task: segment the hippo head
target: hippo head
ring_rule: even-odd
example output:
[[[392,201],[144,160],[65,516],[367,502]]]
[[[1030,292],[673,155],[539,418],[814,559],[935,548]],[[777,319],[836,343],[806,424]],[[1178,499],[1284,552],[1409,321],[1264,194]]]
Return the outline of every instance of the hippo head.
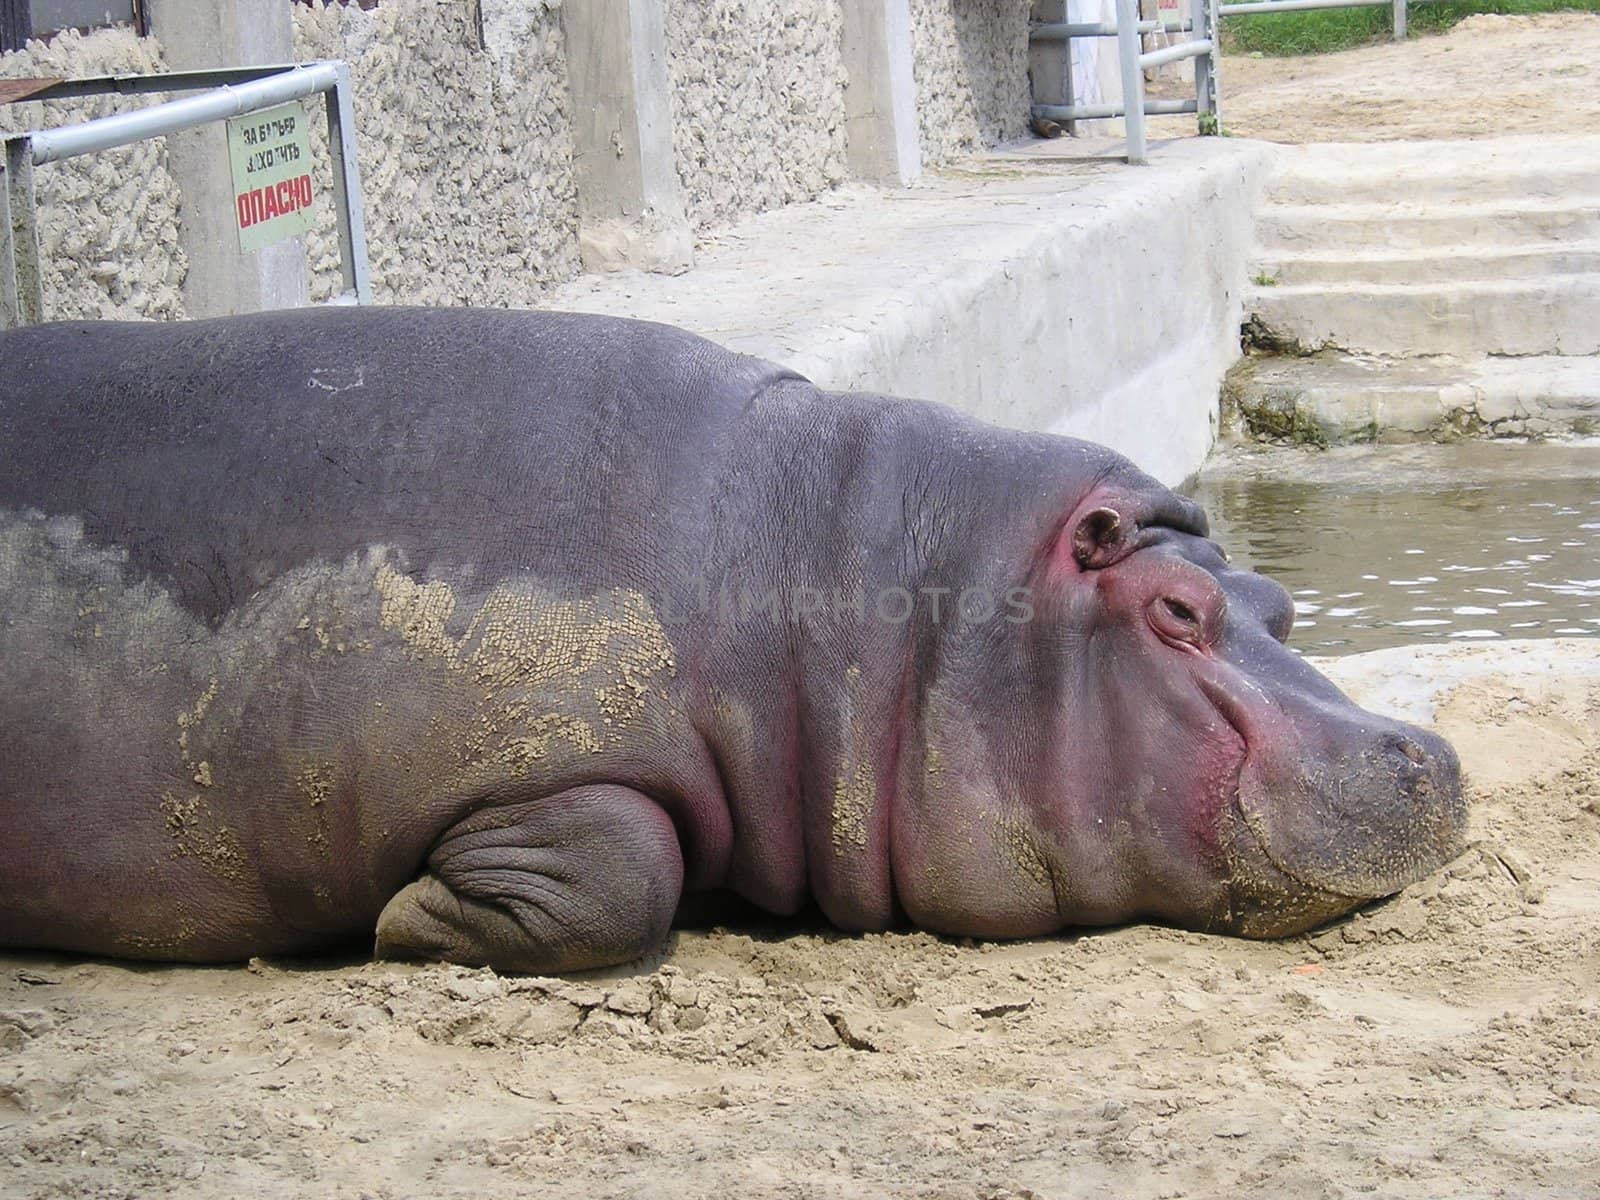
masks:
[[[965,932],[995,933],[1154,918],[1197,929],[1269,938],[1303,931],[1420,878],[1460,852],[1466,815],[1456,754],[1441,737],[1361,709],[1285,646],[1294,610],[1286,590],[1263,576],[1230,568],[1197,506],[1165,490],[1098,488],[1052,527],[1029,580],[1035,611],[1021,638],[966,648],[944,662],[946,678],[970,677],[974,668],[1022,679],[1008,707],[1020,720],[980,725],[935,717],[923,726],[929,741],[964,747],[982,765],[955,786],[1011,823],[992,854],[957,887],[908,888],[913,919]],[[925,798],[924,814],[935,823],[962,802],[948,786],[944,798]],[[930,874],[946,879],[956,864],[935,862]]]
[[[1252,936],[1281,936],[1308,928],[1424,876],[1460,851],[1465,820],[1458,761],[1450,745],[1431,733],[1360,709],[1283,644],[1293,623],[1293,604],[1284,588],[1256,573],[1230,569],[1225,554],[1205,536],[1204,516],[1186,502],[1170,497],[1166,523],[1138,521],[1138,504],[1103,495],[1080,508],[1064,529],[1065,589],[1084,633],[1086,686],[1109,701],[1120,752],[1106,756],[1098,766],[1117,782],[1108,794],[1124,797],[1144,845],[1147,910],[1190,924]]]

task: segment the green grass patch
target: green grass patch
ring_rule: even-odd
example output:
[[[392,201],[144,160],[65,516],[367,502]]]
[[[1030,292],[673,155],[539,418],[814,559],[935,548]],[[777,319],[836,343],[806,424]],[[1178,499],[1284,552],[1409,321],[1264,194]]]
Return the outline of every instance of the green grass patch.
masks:
[[[1389,39],[1392,34],[1392,12],[1389,6],[1317,10],[1225,18],[1223,22],[1223,53],[1258,53],[1270,56],[1300,55],[1338,51]],[[1480,13],[1520,14],[1559,11],[1600,12],[1600,0],[1429,0],[1408,6],[1408,28],[1411,33],[1444,31],[1468,16]]]

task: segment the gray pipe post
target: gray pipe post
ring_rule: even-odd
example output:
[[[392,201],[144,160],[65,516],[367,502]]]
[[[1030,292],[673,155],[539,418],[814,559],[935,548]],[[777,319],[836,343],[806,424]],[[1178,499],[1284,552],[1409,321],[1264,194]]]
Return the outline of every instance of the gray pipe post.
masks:
[[[1407,35],[1407,0],[1393,0],[1393,40],[1398,41],[1404,41]]]
[[[6,224],[6,263],[0,265],[0,313],[0,328],[34,324],[43,321],[43,295],[33,174],[34,152],[30,136],[22,135],[9,138],[5,141],[4,217]]]
[[[334,86],[324,93],[337,227],[341,250],[341,300],[364,305],[371,303],[371,288],[368,267],[362,190],[358,168],[356,130],[350,71],[346,62],[338,61]]]
[[[1232,16],[1295,11],[1307,11],[1340,8],[1367,7],[1380,7],[1392,4],[1394,0],[1248,0],[1242,3],[1223,4],[1219,10],[1219,16]]]
[[[17,273],[9,195],[9,172],[5,169],[9,156],[0,149],[0,330],[15,328],[21,325],[17,289]]]
[[[1070,40],[1067,36],[1047,37],[1040,32],[1045,29],[1065,30],[1069,0],[1034,0],[1029,19],[1038,23],[1031,26],[1029,45],[1029,64],[1028,74],[1034,119],[1049,119],[1039,110],[1042,105],[1068,107],[1074,104],[1074,82],[1072,77]],[[1065,122],[1067,134],[1077,133],[1075,121],[1069,120]]]
[[[1213,51],[1195,58],[1195,74],[1197,123],[1201,134],[1221,134],[1220,98],[1217,85],[1220,32],[1215,0],[1190,0],[1195,7],[1193,24],[1198,38],[1210,41],[1214,47]]]
[[[1137,0],[1116,0],[1117,36],[1123,92],[1122,96],[1127,144],[1127,163],[1142,164],[1147,163],[1147,145],[1145,123],[1143,75],[1140,63],[1140,36],[1137,31],[1138,19]]]

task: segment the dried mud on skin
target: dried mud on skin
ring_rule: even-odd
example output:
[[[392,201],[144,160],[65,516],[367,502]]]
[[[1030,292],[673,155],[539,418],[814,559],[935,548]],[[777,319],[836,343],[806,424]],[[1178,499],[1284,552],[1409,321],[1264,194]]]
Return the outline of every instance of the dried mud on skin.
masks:
[[[918,933],[858,937],[770,928],[679,933],[665,959],[584,979],[517,978],[447,966],[281,961],[212,969],[145,967],[27,955],[0,956],[0,1186],[6,1196],[611,1196],[892,1197],[1264,1196],[1600,1196],[1600,678],[1475,682],[1453,693],[1437,714],[1476,780],[1472,849],[1396,899],[1307,937],[1261,944],[1145,926],[1021,943],[964,944]]]

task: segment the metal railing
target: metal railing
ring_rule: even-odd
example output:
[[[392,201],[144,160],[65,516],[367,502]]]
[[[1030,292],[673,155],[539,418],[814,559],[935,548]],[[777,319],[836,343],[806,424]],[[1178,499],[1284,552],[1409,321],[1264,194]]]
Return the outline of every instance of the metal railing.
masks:
[[[1221,120],[1217,60],[1222,17],[1348,7],[1392,7],[1395,41],[1406,37],[1408,0],[1255,0],[1220,5],[1217,0],[1191,0],[1194,15],[1188,20],[1173,22],[1139,19],[1138,0],[1116,0],[1117,23],[1044,22],[1031,27],[1031,42],[1063,42],[1082,37],[1116,37],[1118,44],[1123,100],[1117,103],[1033,105],[1033,116],[1061,122],[1122,117],[1126,125],[1128,163],[1146,163],[1148,156],[1145,116],[1195,113],[1202,134],[1220,132]],[[1195,100],[1150,100],[1145,97],[1144,70],[1192,56],[1195,60]],[[1140,37],[1149,32],[1194,34],[1190,40],[1141,54]]]
[[[1249,0],[1249,2],[1223,5],[1219,10],[1221,16],[1255,15],[1268,13],[1354,7],[1391,7],[1393,14],[1393,40],[1404,40],[1407,34],[1408,7],[1407,0]]]
[[[325,100],[341,261],[342,290],[335,302],[371,303],[350,74],[346,62],[338,61],[57,81],[30,93],[27,100],[57,100],[107,94],[142,94],[201,90],[200,94],[76,124],[6,136],[0,183],[0,329],[42,321],[43,292],[33,171],[35,167],[179,131],[323,93]]]
[[[1214,131],[1220,122],[1220,96],[1215,65],[1217,49],[1216,0],[1193,0],[1193,18],[1178,22],[1140,21],[1137,0],[1116,0],[1117,23],[1049,23],[1035,26],[1030,34],[1033,41],[1065,41],[1078,37],[1113,37],[1117,38],[1123,93],[1122,102],[1101,104],[1035,105],[1034,116],[1065,122],[1122,116],[1127,126],[1127,161],[1144,164],[1148,157],[1145,116],[1194,113],[1203,131]],[[1186,58],[1194,58],[1196,92],[1194,100],[1147,100],[1144,88],[1144,70]],[[1143,32],[1194,33],[1192,39],[1141,54],[1140,41]]]

